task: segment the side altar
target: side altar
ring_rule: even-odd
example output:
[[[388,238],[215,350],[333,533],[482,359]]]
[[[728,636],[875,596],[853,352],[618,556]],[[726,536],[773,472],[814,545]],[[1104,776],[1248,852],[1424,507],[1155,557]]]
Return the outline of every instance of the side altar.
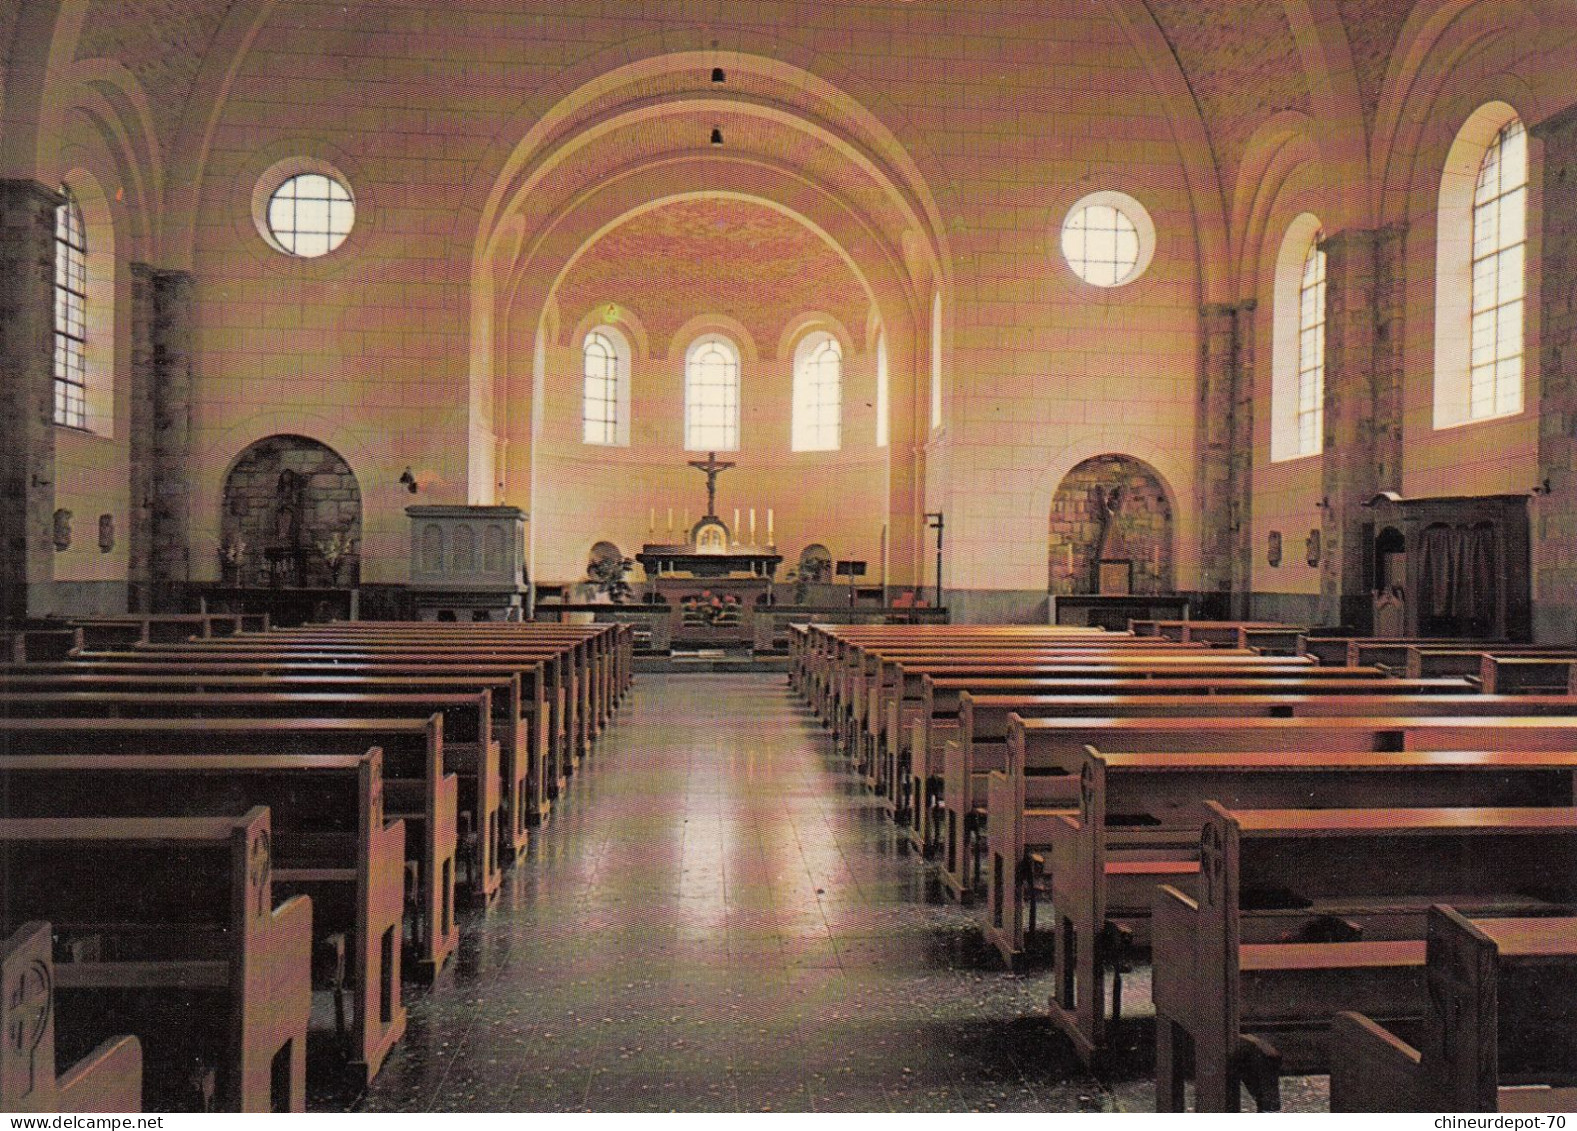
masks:
[[[714,452],[704,461],[690,461],[707,476],[708,503],[705,515],[689,529],[687,540],[680,543],[647,543],[635,557],[646,573],[645,602],[670,607],[671,642],[679,645],[725,647],[751,644],[755,609],[772,603],[774,578],[782,559],[773,546],[740,545],[735,532],[715,513],[716,475],[735,465],[717,460]]]

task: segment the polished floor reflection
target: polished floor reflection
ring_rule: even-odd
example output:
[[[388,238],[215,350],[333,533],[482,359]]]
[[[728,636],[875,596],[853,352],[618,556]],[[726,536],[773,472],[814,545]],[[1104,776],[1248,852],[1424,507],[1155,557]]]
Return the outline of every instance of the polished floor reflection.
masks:
[[[921,860],[905,851],[780,675],[645,675],[493,909],[466,922],[458,965],[431,990],[409,992],[410,1032],[358,1106],[366,1110],[745,1110],[1074,1110],[1111,1107],[1114,1097],[1077,1068],[1066,1045],[1044,1020],[1045,979],[1007,974],[985,948],[973,914],[941,897]]]

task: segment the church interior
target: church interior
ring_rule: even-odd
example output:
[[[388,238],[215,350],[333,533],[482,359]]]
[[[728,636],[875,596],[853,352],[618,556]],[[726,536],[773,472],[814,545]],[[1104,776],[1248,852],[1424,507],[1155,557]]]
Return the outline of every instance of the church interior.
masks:
[[[0,930],[4,954],[0,1108],[21,1111],[1577,1111],[1577,37],[1571,0],[654,0],[552,4],[481,0],[0,0]]]

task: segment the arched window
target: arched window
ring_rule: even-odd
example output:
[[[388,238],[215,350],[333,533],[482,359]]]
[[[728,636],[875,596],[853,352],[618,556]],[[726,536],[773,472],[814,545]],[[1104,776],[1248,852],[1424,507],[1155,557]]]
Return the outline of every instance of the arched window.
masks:
[[[583,344],[583,441],[588,444],[627,446],[629,442],[629,394],[630,351],[622,336],[612,327],[599,327],[588,334]]]
[[[889,444],[889,375],[887,350],[884,332],[879,332],[876,344],[876,408],[875,443],[878,448],[885,447]]]
[[[693,451],[718,451],[737,450],[739,446],[739,419],[740,363],[738,350],[730,340],[717,335],[706,335],[693,343],[686,354],[685,389],[685,449]]]
[[[825,332],[815,332],[804,337],[796,348],[794,362],[792,433],[792,451],[818,451],[837,450],[841,445],[841,417],[842,395],[841,346],[836,338]]]
[[[1434,426],[1441,428],[1518,414],[1523,410],[1525,305],[1527,260],[1529,158],[1526,132],[1514,108],[1501,101],[1480,106],[1464,123],[1446,156],[1437,211]]]
[[[1323,446],[1323,416],[1326,304],[1326,256],[1320,245],[1323,235],[1318,218],[1306,212],[1290,223],[1277,256],[1274,279],[1272,355],[1271,460],[1282,461],[1320,453]]]
[[[81,208],[71,188],[62,185],[63,202],[56,209],[55,327],[54,336],[54,420],[56,424],[82,429],[87,429],[87,300],[88,296],[86,232]]]
[[[1470,419],[1518,413],[1522,407],[1524,292],[1528,176],[1526,134],[1519,120],[1514,119],[1498,131],[1481,161],[1474,194],[1470,363]]]

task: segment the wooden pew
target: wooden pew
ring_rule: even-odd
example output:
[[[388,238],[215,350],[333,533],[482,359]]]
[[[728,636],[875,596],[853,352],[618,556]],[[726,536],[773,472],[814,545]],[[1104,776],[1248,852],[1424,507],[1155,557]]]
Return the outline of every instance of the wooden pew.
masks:
[[[990,654],[959,660],[924,657],[883,657],[881,686],[887,689],[871,712],[885,715],[884,738],[871,740],[872,766],[865,771],[871,785],[894,811],[904,807],[900,796],[916,766],[937,764],[940,756],[927,750],[911,750],[916,722],[924,712],[924,682],[926,678],[1106,678],[1127,675],[1142,679],[1184,671],[1209,675],[1237,672],[1288,672],[1312,670],[1308,663],[1217,651],[1208,652],[1184,645],[1181,652],[1152,652],[1137,648],[1117,652],[1023,657],[1013,654]]]
[[[1010,718],[1007,766],[988,775],[987,802],[1006,801],[1011,818],[999,821],[987,809],[986,830],[987,936],[1010,963],[1022,947],[1021,869],[1026,853],[1049,847],[1058,824],[1078,808],[1078,772],[1087,744],[1105,752],[1159,752],[1231,754],[1284,748],[1326,755],[1339,752],[1472,750],[1543,751],[1577,750],[1577,718],[1569,714],[1572,700],[1561,698],[1566,710],[1557,715],[1430,715],[1432,700],[1424,697],[1407,704],[1408,714],[1354,715],[1363,705],[1361,696],[1300,705],[1300,717],[1264,717],[1272,704],[1259,698],[1236,714],[1202,706],[1199,714],[1156,717],[1130,706],[1101,717]],[[1319,717],[1318,742],[1310,746],[1308,718]]]
[[[1450,907],[1434,906],[1428,913],[1425,966],[1427,1006],[1422,1039],[1416,1049],[1360,1012],[1339,1012],[1332,1022],[1330,1103],[1332,1112],[1568,1112],[1577,1109],[1577,1001],[1571,988],[1577,971],[1577,917],[1470,919]],[[1523,1086],[1505,1086],[1507,1079],[1523,1081]]]
[[[278,720],[288,725],[297,720],[343,718],[365,721],[385,719],[424,721],[435,713],[440,719],[445,768],[455,774],[458,782],[456,863],[465,867],[465,889],[473,905],[484,905],[497,895],[501,881],[498,852],[501,805],[500,748],[492,733],[491,692],[403,693],[256,691],[91,691],[42,689],[12,699],[0,686],[0,698],[10,719],[82,718],[108,720],[131,719],[225,719]],[[409,758],[399,764],[396,776],[413,777],[426,765],[425,753],[420,764]]]
[[[52,932],[49,923],[34,921],[21,924],[0,946],[0,1032],[6,1037],[0,1044],[0,1109],[10,1113],[68,1112],[79,1113],[141,1112],[142,1108],[142,1052],[136,1036],[109,1036],[63,1073],[57,1075],[55,1030],[56,1026]]]
[[[1120,1016],[1121,964],[1148,946],[1154,886],[1165,881],[1193,897],[1204,801],[1213,800],[1229,808],[1269,808],[1317,803],[1329,808],[1570,806],[1577,802],[1577,751],[1488,751],[1323,753],[1298,749],[1233,753],[1104,753],[1087,746],[1079,763],[1078,809],[1050,823],[1050,896],[1056,912],[1052,1015],[1088,1063],[1106,1048],[1105,987],[1111,975],[1111,1020]]]
[[[355,755],[379,745],[384,757],[384,808],[388,818],[405,820],[407,862],[411,875],[407,893],[416,972],[430,980],[458,946],[454,901],[458,784],[455,774],[445,770],[442,717],[436,714],[426,719],[278,718],[220,718],[208,719],[132,718],[111,720],[87,718],[0,719],[0,770],[8,756],[57,753],[65,743],[97,753],[172,756],[195,749],[209,755]]]
[[[313,935],[324,982],[334,996],[336,1029],[356,1086],[365,1087],[405,1032],[407,1019],[401,996],[400,959],[404,891],[405,823],[384,820],[382,751],[375,748],[357,756],[309,755],[108,755],[102,754],[6,755],[0,763],[0,817],[106,818],[234,815],[264,805],[271,811],[276,895],[309,895],[313,902]],[[354,1009],[348,1022],[345,1013],[347,988]]]
[[[12,663],[19,664],[34,662],[64,660],[82,646],[82,634],[80,629],[25,628],[0,633],[0,656]]]
[[[57,1047],[95,1043],[111,1032],[129,1028],[143,1046],[144,1110],[199,1106],[190,1088],[194,1062],[211,1070],[214,1106],[222,1111],[304,1111],[305,1055],[311,999],[311,899],[298,895],[275,908],[272,887],[273,850],[268,809],[256,807],[241,818],[0,819],[0,872],[7,897],[0,909],[0,927],[9,932],[31,919],[52,923],[59,952],[78,955],[78,960],[55,965]]]
[[[1493,652],[1479,655],[1479,684],[1483,690],[1504,694],[1559,693],[1577,694],[1577,658],[1505,656]]]
[[[529,776],[534,757],[540,758],[546,744],[547,718],[537,702],[523,699],[518,673],[498,672],[489,675],[427,674],[356,675],[325,667],[320,674],[263,670],[250,674],[232,671],[216,674],[199,667],[154,670],[151,665],[128,665],[122,670],[86,670],[70,665],[40,673],[0,669],[0,704],[13,695],[57,691],[75,691],[158,694],[271,692],[285,694],[451,694],[489,692],[493,710],[491,729],[499,744],[500,833],[495,853],[503,863],[513,862],[527,847],[530,826],[538,825],[549,809],[546,796],[533,793]]]
[[[1555,659],[1577,659],[1577,648],[1571,647],[1528,645],[1503,645],[1490,649],[1461,647],[1448,642],[1432,642],[1410,644],[1406,649],[1405,673],[1410,677],[1456,675],[1481,676],[1482,657],[1488,653],[1500,657]]]
[[[1110,644],[1082,643],[1029,649],[991,645],[960,648],[868,648],[851,662],[845,674],[848,698],[834,726],[842,727],[839,738],[862,760],[896,753],[888,747],[909,742],[905,731],[923,693],[923,677],[934,668],[954,668],[965,673],[1021,672],[1062,666],[1141,663],[1143,657],[1163,657],[1172,662],[1178,655],[1199,659],[1209,654],[1200,646],[1164,642],[1154,643],[1130,638]],[[1213,653],[1224,663],[1258,661],[1243,651]]]
[[[431,624],[403,622],[349,622],[338,624],[280,631],[236,642],[243,647],[290,644],[308,649],[365,645],[455,649],[493,653],[538,649],[558,650],[568,655],[575,675],[574,686],[578,692],[577,705],[587,728],[587,741],[596,736],[610,719],[625,676],[620,670],[620,661],[625,652],[622,635],[611,630],[618,626],[569,626],[504,624],[486,625]]]
[[[974,819],[985,808],[985,773],[1006,767],[1008,716],[1040,717],[1055,714],[1056,705],[1068,696],[1103,695],[1139,695],[1162,696],[1271,694],[1342,695],[1404,694],[1441,696],[1470,690],[1461,679],[1403,681],[1388,677],[1348,678],[1349,669],[1318,669],[1301,666],[1295,669],[1237,670],[1217,677],[1188,671],[1175,675],[1130,674],[1088,679],[925,676],[922,707],[912,724],[916,766],[924,759],[929,807],[927,847],[934,845],[943,857],[944,880],[955,894],[965,894]]]
[[[519,703],[519,722],[494,728],[502,736],[500,772],[506,785],[504,797],[521,797],[520,782],[525,781],[524,798],[510,824],[522,830],[515,837],[516,852],[524,850],[524,826],[538,823],[564,784],[555,767],[564,756],[564,733],[555,726],[563,720],[563,695],[554,696],[547,666],[538,661],[488,660],[473,662],[445,657],[442,662],[408,661],[384,656],[368,661],[257,657],[213,661],[135,652],[106,654],[103,658],[82,659],[59,665],[0,665],[0,680],[15,680],[45,676],[144,676],[206,681],[234,677],[297,679],[310,682],[330,679],[369,681],[369,690],[384,690],[391,679],[396,687],[440,687],[446,679],[464,680],[457,690],[476,680],[478,688],[491,688],[492,681],[506,681],[504,703]],[[524,765],[518,760],[521,751],[527,752]],[[495,708],[501,704],[495,693]]]
[[[1158,637],[1188,643],[1202,643],[1213,647],[1252,648],[1267,654],[1297,655],[1298,638],[1309,631],[1305,627],[1272,622],[1240,621],[1162,620],[1130,623],[1142,623]]]
[[[569,649],[551,645],[527,648],[491,649],[483,657],[475,646],[421,646],[407,643],[301,647],[263,642],[234,647],[229,640],[176,648],[144,647],[132,652],[94,654],[95,663],[147,662],[215,665],[271,663],[281,668],[292,666],[315,670],[327,666],[356,672],[380,668],[397,671],[442,668],[478,669],[489,666],[520,671],[522,694],[534,697],[536,683],[543,683],[542,698],[549,713],[550,749],[545,752],[544,788],[548,796],[556,796],[590,746],[582,702],[584,685],[568,657]]]
[[[1325,1070],[1329,1062],[1327,1041],[1332,1014],[1362,1008],[1383,1025],[1418,1020],[1424,1012],[1425,917],[1429,904],[1447,901],[1469,915],[1510,916],[1568,913],[1577,899],[1577,808],[1231,810],[1210,801],[1201,839],[1198,901],[1166,884],[1157,889],[1154,908],[1153,993],[1157,1016],[1157,1109],[1177,1110],[1183,1101],[1183,1054],[1192,1047],[1198,1110],[1237,1110],[1243,1084],[1263,1111],[1279,1108],[1279,1074]]]

